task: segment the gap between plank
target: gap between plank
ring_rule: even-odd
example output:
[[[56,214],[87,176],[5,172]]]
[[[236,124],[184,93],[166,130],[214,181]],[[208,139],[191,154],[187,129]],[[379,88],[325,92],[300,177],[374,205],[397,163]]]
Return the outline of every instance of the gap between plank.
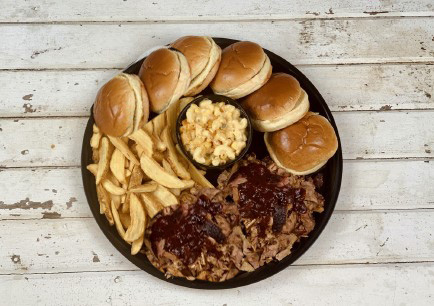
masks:
[[[385,266],[396,265],[417,265],[433,263],[434,261],[429,260],[423,261],[418,260],[414,261],[402,261],[380,262],[368,262],[364,263],[356,262],[352,263],[320,264],[300,264],[294,263],[288,267],[324,267],[347,266],[356,266],[365,267],[369,265]],[[106,273],[129,272],[139,272],[144,271],[138,268],[134,269],[106,270],[101,270],[89,271],[85,270],[75,271],[44,272],[35,272],[13,273],[0,273],[0,277],[4,276],[35,275],[51,275],[74,274],[99,273]]]

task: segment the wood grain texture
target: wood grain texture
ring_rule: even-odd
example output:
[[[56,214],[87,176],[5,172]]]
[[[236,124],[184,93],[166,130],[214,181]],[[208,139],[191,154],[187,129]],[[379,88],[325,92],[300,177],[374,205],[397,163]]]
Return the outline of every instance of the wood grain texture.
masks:
[[[432,240],[434,211],[428,211],[421,213],[417,211],[396,211],[394,212],[335,212],[321,236],[316,242],[295,264],[299,265],[310,264],[337,264],[434,261],[434,246]],[[9,247],[0,249],[0,267],[1,273],[30,273],[125,270],[136,269],[134,265],[121,255],[105,237],[93,219],[83,218],[76,219],[9,221],[0,221],[0,235],[2,244]],[[11,236],[11,228],[15,229]]]
[[[431,125],[434,111],[397,112],[339,112],[334,115],[340,134],[345,159],[400,158],[431,158],[434,153],[434,125]],[[3,141],[0,145],[0,167],[64,166],[76,166],[80,165],[82,141],[87,118],[40,118],[30,119],[0,119],[0,134]]]
[[[20,275],[0,276],[0,295],[6,305],[16,304],[23,305],[30,305],[35,303],[61,305],[143,305],[144,301],[149,305],[171,305],[175,303],[181,305],[264,305],[273,301],[275,305],[381,305],[390,306],[399,304],[412,305],[417,301],[418,306],[433,305],[432,284],[434,280],[434,267],[430,263],[417,264],[364,265],[336,266],[291,266],[276,275],[261,282],[245,287],[221,291],[197,290],[179,287],[159,280],[141,271],[65,274]]]
[[[426,183],[434,180],[434,162],[393,160],[393,161],[356,161],[345,160],[342,184],[339,198],[335,210],[384,210],[427,209],[434,208],[434,188],[426,188]],[[32,169],[20,168],[0,170],[0,220],[47,219],[70,218],[93,218],[84,195],[80,168],[54,169],[46,169],[38,168]]]
[[[384,19],[315,20],[227,22],[200,23],[126,24],[44,25],[25,24],[20,26],[0,25],[2,40],[0,47],[0,69],[92,68],[123,68],[149,48],[168,43],[181,36],[193,33],[199,35],[222,36],[237,39],[258,41],[264,47],[282,56],[294,64],[335,64],[358,63],[411,62],[434,62],[434,18],[388,18]]]
[[[284,1],[272,0],[268,1],[252,0],[235,2],[231,1],[206,1],[190,0],[186,1],[168,0],[162,1],[148,0],[139,2],[135,1],[98,0],[90,2],[82,0],[71,2],[58,0],[54,1],[23,1],[3,0],[4,8],[0,14],[0,21],[5,22],[88,21],[135,21],[198,20],[213,20],[274,19],[301,18],[323,18],[389,16],[433,16],[433,5],[429,0],[421,0],[417,1],[405,0],[374,1],[364,0],[355,3],[349,0],[317,1]]]
[[[301,66],[297,67],[313,82],[323,96],[332,111],[373,110],[378,110],[389,106],[393,109],[434,109],[434,66],[430,65],[374,65]],[[82,71],[68,70],[50,70],[48,71],[0,71],[0,84],[4,84],[0,89],[0,117],[66,116],[87,116],[98,89],[120,70],[86,70]]]

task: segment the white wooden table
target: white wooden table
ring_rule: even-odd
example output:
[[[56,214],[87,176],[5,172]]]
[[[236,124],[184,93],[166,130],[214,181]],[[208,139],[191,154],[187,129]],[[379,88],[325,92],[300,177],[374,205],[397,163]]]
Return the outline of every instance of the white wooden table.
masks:
[[[0,305],[105,305],[165,305],[184,304],[207,305],[434,305],[434,0],[384,0],[280,1],[251,0],[245,1],[165,0],[75,0],[0,0]],[[80,171],[81,140],[97,88],[148,48],[169,42],[187,33],[256,41],[293,63],[310,78],[323,95],[333,112],[341,136],[345,161],[342,189],[334,215],[320,238],[309,251],[292,266],[265,281],[238,289],[219,291],[200,291],[175,286],[159,280],[138,269],[121,255],[103,235],[92,216],[84,195]]]

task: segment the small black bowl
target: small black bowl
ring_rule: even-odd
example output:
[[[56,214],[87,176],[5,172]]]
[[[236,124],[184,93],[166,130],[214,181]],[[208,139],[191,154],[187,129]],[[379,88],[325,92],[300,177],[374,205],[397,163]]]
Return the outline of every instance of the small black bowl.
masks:
[[[212,94],[201,96],[196,98],[184,107],[181,111],[177,119],[176,126],[176,137],[181,150],[188,159],[198,168],[208,171],[224,170],[232,165],[242,158],[248,151],[252,141],[252,133],[253,135],[252,125],[249,117],[241,105],[234,100],[228,97],[221,95]],[[184,119],[186,119],[186,113],[192,104],[200,105],[198,104],[205,99],[209,99],[213,102],[223,102],[232,105],[240,110],[240,118],[246,118],[248,123],[246,128],[247,136],[246,145],[244,148],[234,160],[229,161],[225,164],[216,166],[202,164],[195,161],[192,156],[190,152],[185,148],[181,138],[180,128]]]

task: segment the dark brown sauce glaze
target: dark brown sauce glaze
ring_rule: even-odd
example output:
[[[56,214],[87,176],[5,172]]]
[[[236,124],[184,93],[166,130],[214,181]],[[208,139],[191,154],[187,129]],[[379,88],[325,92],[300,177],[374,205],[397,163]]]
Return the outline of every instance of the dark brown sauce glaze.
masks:
[[[186,265],[193,264],[201,254],[203,250],[207,250],[207,254],[217,257],[221,256],[214,243],[208,237],[212,238],[218,243],[224,243],[225,237],[219,227],[209,219],[209,215],[214,216],[222,211],[222,204],[217,202],[212,202],[206,196],[201,195],[195,204],[189,205],[183,205],[179,207],[171,214],[164,216],[159,216],[151,228],[150,240],[154,254],[157,254],[157,243],[164,239],[164,250],[173,254],[178,258]]]
[[[231,177],[230,182],[240,177],[246,178],[246,181],[238,185],[239,199],[238,203],[241,217],[249,219],[256,219],[259,230],[258,236],[264,236],[271,217],[273,221],[272,228],[273,232],[280,232],[283,226],[286,222],[288,206],[292,204],[292,210],[301,213],[305,213],[307,209],[304,204],[305,192],[304,188],[294,188],[287,186],[278,186],[284,177],[273,173],[263,165],[258,163],[251,163],[240,167]]]

